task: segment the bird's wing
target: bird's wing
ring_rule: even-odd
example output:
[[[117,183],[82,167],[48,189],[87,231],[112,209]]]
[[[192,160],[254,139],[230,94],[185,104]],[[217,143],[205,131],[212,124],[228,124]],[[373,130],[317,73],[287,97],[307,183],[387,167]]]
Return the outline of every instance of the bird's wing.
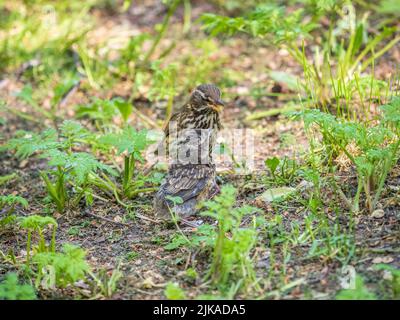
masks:
[[[163,186],[164,194],[169,196],[176,197],[180,197],[184,202],[192,198],[198,196],[202,192],[213,175],[215,169],[208,165],[193,165],[191,166],[180,166],[172,167]]]

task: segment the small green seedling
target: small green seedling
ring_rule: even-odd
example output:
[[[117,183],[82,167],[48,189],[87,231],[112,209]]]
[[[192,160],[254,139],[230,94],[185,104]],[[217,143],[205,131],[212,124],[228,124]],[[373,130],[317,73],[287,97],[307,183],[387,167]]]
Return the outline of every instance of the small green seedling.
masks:
[[[116,291],[119,280],[123,277],[123,273],[120,270],[120,265],[118,265],[117,268],[112,271],[111,276],[109,273],[106,269],[102,269],[97,273],[99,274],[93,274],[91,271],[90,274],[95,281],[96,285],[96,290],[100,291],[100,296],[108,298],[111,298],[112,296],[115,292]]]
[[[26,264],[29,265],[31,261],[30,261],[32,246],[32,236],[36,231],[39,237],[38,241],[38,245],[34,248],[36,253],[51,252],[55,252],[55,242],[56,230],[58,225],[55,219],[51,217],[45,217],[37,215],[32,215],[27,217],[21,218],[19,223],[22,228],[28,231],[27,239],[26,252],[27,255],[26,260]],[[52,227],[52,232],[50,244],[49,246],[46,246],[46,241],[44,235],[46,227]]]
[[[1,186],[13,180],[17,177],[17,174],[16,173],[12,173],[4,176],[0,176],[0,186]],[[0,145],[0,150],[1,152],[2,148]]]
[[[170,300],[185,300],[186,298],[186,296],[184,290],[180,288],[178,283],[169,282],[167,285],[165,291],[164,289],[164,293],[167,299]]]
[[[25,284],[18,284],[18,277],[16,273],[8,273],[0,284],[0,300],[32,300],[36,299],[36,295],[33,287],[29,285]]]
[[[125,254],[125,260],[131,262],[129,261],[134,261],[139,255],[139,253],[135,251],[130,251],[132,252],[127,252],[129,253]]]
[[[255,245],[257,236],[257,231],[255,223],[251,226],[247,228],[241,227],[243,217],[247,215],[257,213],[260,209],[246,205],[239,207],[234,207],[237,193],[236,189],[232,185],[227,185],[222,187],[220,195],[216,196],[213,200],[205,201],[203,204],[202,216],[210,217],[218,221],[218,225],[214,239],[212,259],[210,268],[206,277],[211,277],[213,283],[219,287],[222,291],[229,290],[235,292],[240,289],[247,290],[251,288],[258,288],[256,278],[254,267],[250,254]]]
[[[20,205],[26,209],[28,207],[28,203],[27,200],[22,197],[15,195],[9,194],[11,195],[4,196],[0,196],[0,211],[5,215],[0,217],[0,227],[14,223],[17,219],[15,215],[13,214],[16,206],[19,204]]]
[[[76,246],[69,244],[64,244],[61,252],[57,252],[53,251],[36,253],[32,258],[33,263],[37,266],[37,275],[35,283],[36,287],[41,286],[46,289],[53,289],[57,287],[65,288],[67,285],[71,285],[80,280],[84,280],[86,275],[91,270],[85,259],[86,253],[84,250]]]
[[[97,186],[112,192],[119,198],[119,195],[123,196],[127,198],[132,198],[136,196],[140,193],[151,192],[155,190],[154,188],[142,188],[146,181],[146,177],[141,174],[137,167],[138,163],[142,163],[145,161],[142,154],[145,149],[153,142],[148,139],[146,130],[136,131],[132,126],[127,126],[119,133],[106,134],[99,138],[99,142],[110,149],[114,147],[119,155],[124,154],[124,165],[122,171],[120,172],[122,183],[122,187],[120,188],[105,176],[104,179],[97,179]]]
[[[375,294],[371,293],[364,284],[364,282],[361,276],[356,276],[355,285],[355,289],[344,289],[339,292],[336,296],[337,301],[338,300],[375,300],[376,298]]]
[[[396,163],[398,158],[398,152],[400,148],[400,107],[400,99],[395,97],[390,104],[381,107],[384,115],[380,117],[380,121],[377,125],[369,126],[363,123],[338,119],[332,115],[316,110],[307,110],[300,112],[294,113],[295,118],[302,118],[309,133],[314,142],[317,138],[315,135],[315,128],[322,134],[322,143],[325,147],[327,152],[327,162],[333,167],[332,160],[336,158],[342,153],[347,157],[356,168],[357,172],[358,184],[357,191],[352,201],[346,199],[346,203],[350,204],[351,210],[355,212],[359,211],[359,202],[361,193],[363,190],[366,197],[367,209],[371,212],[375,209],[383,190],[384,184],[388,174]],[[345,198],[344,194],[340,189],[338,185],[335,185],[341,195]]]
[[[16,156],[22,159],[35,155],[48,160],[49,169],[40,173],[50,197],[56,205],[58,212],[64,212],[67,203],[78,204],[81,198],[85,197],[87,203],[91,204],[93,197],[93,192],[91,188],[96,177],[98,171],[106,172],[111,175],[116,175],[115,171],[108,166],[98,161],[91,153],[83,152],[74,152],[73,149],[80,147],[82,143],[92,144],[94,138],[92,134],[78,123],[73,121],[64,121],[60,128],[60,133],[53,129],[48,129],[39,134],[26,132],[18,132],[16,137],[8,141],[6,147],[12,150],[16,150]],[[78,192],[71,202],[67,190],[67,184],[72,185]]]
[[[400,269],[396,269],[396,268],[390,265],[384,264],[379,264],[374,267],[378,270],[383,270],[388,271],[391,275],[392,279],[390,280],[393,297],[395,299],[399,299],[400,297]]]

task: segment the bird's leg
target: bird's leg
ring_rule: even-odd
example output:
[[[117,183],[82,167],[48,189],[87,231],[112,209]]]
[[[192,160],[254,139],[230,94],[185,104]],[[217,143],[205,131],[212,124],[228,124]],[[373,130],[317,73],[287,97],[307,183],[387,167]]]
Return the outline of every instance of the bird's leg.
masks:
[[[215,179],[212,186],[210,189],[209,198],[212,198],[220,193],[220,188],[216,182]]]

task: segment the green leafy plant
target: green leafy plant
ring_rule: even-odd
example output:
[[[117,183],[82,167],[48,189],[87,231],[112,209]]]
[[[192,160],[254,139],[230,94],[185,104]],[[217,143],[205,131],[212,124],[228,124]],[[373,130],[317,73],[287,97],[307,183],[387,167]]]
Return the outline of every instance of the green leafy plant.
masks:
[[[188,268],[185,272],[185,276],[186,276],[188,280],[193,281],[197,279],[198,278],[198,274],[196,270],[193,268]]]
[[[271,173],[272,178],[275,183],[280,184],[286,185],[291,182],[292,182],[295,177],[299,169],[299,167],[295,160],[290,159],[286,157],[280,160],[280,159],[276,157],[272,157],[265,160],[265,164]]]
[[[79,72],[85,75],[91,88],[98,90],[102,88],[109,88],[115,81],[114,73],[109,71],[113,71],[108,67],[108,59],[103,59],[99,53],[101,47],[98,45],[89,47],[87,43],[81,41],[76,47],[76,52],[80,59],[82,64],[78,69]]]
[[[99,291],[101,296],[108,298],[112,297],[112,296],[115,292],[116,291],[119,280],[123,277],[123,273],[120,270],[120,266],[117,267],[117,268],[112,271],[111,275],[107,271],[106,269],[102,269],[96,274],[91,273],[93,272],[89,272],[92,277],[95,281],[96,285],[96,290],[98,290]]]
[[[150,97],[155,100],[167,99],[167,102],[165,119],[167,122],[172,113],[172,109],[174,102],[174,98],[176,94],[177,64],[171,64],[164,68],[159,67],[161,62],[157,61],[152,64],[153,76],[153,81],[152,88],[150,92]]]
[[[49,159],[48,165],[58,168],[53,171],[48,172],[55,177],[56,182],[52,184],[46,173],[42,173],[41,175],[46,184],[47,189],[51,197],[57,205],[59,212],[62,212],[65,206],[66,197],[66,181],[70,181],[72,185],[79,187],[81,191],[77,195],[74,200],[74,203],[78,203],[81,197],[85,196],[88,203],[92,203],[92,193],[90,188],[91,182],[91,176],[95,176],[96,171],[105,171],[110,174],[114,174],[114,171],[108,166],[98,161],[92,154],[84,152],[74,152],[70,153],[57,150],[51,150],[43,154],[43,156]]]
[[[191,235],[190,239],[180,232],[173,235],[170,242],[163,247],[167,250],[174,250],[178,248],[185,247],[191,249],[195,249],[200,248],[206,250],[211,250],[215,242],[216,234],[215,227],[211,225],[207,224],[201,224],[196,230],[196,234]]]
[[[138,252],[134,251],[129,251],[131,252],[126,253],[124,257],[126,261],[133,261],[138,257],[139,257],[140,254]]]
[[[10,181],[14,180],[16,177],[17,176],[16,173],[12,173],[4,176],[0,176],[0,186],[1,186],[9,182]],[[2,148],[0,146],[0,152]]]
[[[25,111],[11,106],[3,106],[6,110],[24,119],[42,124],[49,118],[55,125],[55,120],[59,120],[58,107],[63,98],[75,84],[78,78],[75,68],[75,54],[72,46],[81,41],[92,27],[93,20],[88,12],[93,6],[94,1],[89,1],[80,7],[73,3],[58,2],[54,3],[36,3],[18,2],[18,8],[4,4],[2,12],[2,33],[0,37],[0,69],[2,73],[12,72],[26,84],[20,92],[16,92],[19,100],[26,103]],[[44,102],[48,95],[43,89],[53,91],[53,96],[48,107]]]
[[[253,11],[242,17],[237,17],[233,18],[221,16],[213,14],[205,14],[200,18],[206,30],[215,36],[220,33],[226,33],[230,35],[240,32],[248,33],[254,36],[267,37],[275,43],[281,43],[285,42],[290,44],[300,36],[305,36],[316,27],[315,23],[302,22],[304,10],[299,9],[288,15],[283,7],[272,4],[259,5],[254,11]]]
[[[91,203],[93,197],[93,193],[91,189],[91,177],[96,175],[96,171],[104,171],[111,175],[115,175],[115,171],[108,166],[98,161],[92,154],[84,152],[75,152],[73,148],[78,148],[83,144],[88,144],[93,143],[94,136],[77,122],[71,121],[64,121],[60,128],[60,135],[53,129],[48,129],[39,134],[24,132],[18,132],[16,137],[8,141],[7,148],[12,150],[16,150],[16,156],[20,158],[26,158],[34,155],[48,160],[49,169],[40,173],[50,197],[56,205],[58,211],[63,212],[69,200],[67,189],[67,184],[72,185],[79,191],[74,198],[73,204],[77,204],[83,196],[87,202]]]
[[[322,257],[327,260],[333,260],[335,259],[344,264],[348,263],[355,256],[355,241],[352,229],[353,220],[350,220],[348,228],[343,227],[336,223],[330,225],[326,218],[320,213],[316,222],[317,227],[312,232],[310,226],[305,234],[309,234],[312,240],[311,246],[307,258],[309,259],[317,257],[321,258]]]
[[[146,181],[146,175],[144,175],[137,169],[138,163],[142,163],[145,161],[142,154],[147,147],[153,142],[148,137],[148,133],[146,130],[136,131],[132,126],[126,126],[123,130],[118,133],[112,133],[104,135],[99,139],[99,143],[108,148],[111,149],[115,148],[118,155],[124,155],[124,161],[123,168],[120,172],[122,183],[122,187],[121,189],[114,183],[106,177],[97,180],[96,185],[101,188],[108,189],[118,196],[119,194],[130,199],[140,193],[155,191],[153,187],[143,188]]]
[[[104,132],[108,131],[107,128],[115,126],[112,121],[119,115],[123,121],[122,122],[126,124],[131,113],[132,113],[133,109],[132,103],[121,98],[116,98],[109,100],[103,100],[98,98],[94,98],[90,103],[77,105],[75,109],[77,118],[88,118],[93,121],[96,127],[100,132]]]
[[[253,226],[246,228],[241,227],[242,220],[244,216],[258,211],[258,209],[247,205],[236,208],[234,207],[237,191],[233,186],[227,185],[221,188],[221,194],[216,197],[211,201],[207,201],[203,203],[204,209],[201,213],[202,216],[210,217],[219,221],[213,246],[212,261],[207,277],[211,277],[214,284],[226,291],[228,283],[235,287],[234,291],[242,289],[258,288],[253,263],[250,254],[255,244],[257,232],[254,220]],[[232,287],[227,289],[232,291]]]
[[[16,93],[16,97],[20,99],[29,105],[36,111],[43,116],[48,117],[46,118],[52,119],[53,115],[40,106],[38,102],[33,97],[33,90],[32,86],[29,84],[23,87],[22,90]]]
[[[303,2],[300,9],[288,12],[284,6],[270,3],[257,6],[253,11],[238,17],[229,17],[212,14],[204,14],[200,19],[206,29],[211,35],[244,33],[268,43],[285,48],[304,70],[304,78],[298,83],[299,91],[306,94],[304,101],[309,101],[310,105],[323,107],[325,111],[335,102],[339,115],[349,115],[350,99],[352,90],[356,91],[360,96],[361,101],[371,97],[371,90],[364,90],[359,82],[368,83],[369,89],[376,88],[374,79],[368,82],[361,74],[368,66],[373,65],[374,61],[396,45],[400,40],[399,35],[393,39],[380,50],[374,50],[384,41],[394,34],[396,28],[382,26],[377,34],[368,33],[368,15],[356,15],[354,6],[346,1],[340,1],[330,2],[325,5],[318,5],[313,1]],[[322,19],[329,19],[329,27],[327,31],[319,27]],[[312,59],[308,57],[307,47],[314,46]],[[318,42],[313,41],[317,36],[323,40]],[[361,102],[366,114],[365,105]]]
[[[5,212],[9,213],[13,212],[15,208],[18,204],[27,209],[29,205],[27,200],[23,197],[11,194],[4,196],[0,196],[0,210],[4,210],[6,208]]]
[[[166,14],[162,23],[158,28],[158,31],[156,36],[153,40],[150,48],[147,50],[145,55],[141,63],[142,63],[145,67],[150,60],[151,56],[152,57],[160,42],[165,35],[167,31],[170,24],[171,18],[174,14],[178,7],[181,2],[181,0],[169,0],[165,2],[167,5],[168,9]],[[171,47],[167,48],[160,54],[160,58],[164,56],[170,51],[173,46],[172,44]]]
[[[4,196],[0,196],[0,213],[5,215],[0,217],[0,227],[3,227],[16,221],[17,217],[13,214],[15,209],[15,208],[18,204],[25,208],[28,208],[28,204],[27,200],[22,197],[15,195],[9,194],[11,195]]]
[[[179,284],[171,282],[167,283],[164,293],[167,299],[170,300],[185,300],[186,298],[186,296],[184,290],[179,287]]]
[[[399,299],[400,297],[400,269],[396,269],[396,268],[390,265],[384,264],[378,264],[376,267],[377,270],[383,270],[389,272],[391,275],[390,286],[391,284],[392,294],[394,299]]]
[[[30,259],[31,255],[32,245],[32,237],[36,232],[39,238],[37,246],[34,247],[34,252],[40,253],[47,252],[55,252],[55,242],[56,230],[58,225],[55,219],[51,217],[45,217],[37,215],[32,215],[20,219],[19,223],[22,228],[28,230],[26,250],[27,254],[26,261],[27,265],[29,265],[31,261]],[[51,226],[52,228],[51,240],[49,246],[46,245],[45,235],[45,228]]]
[[[36,299],[36,295],[33,287],[29,285],[25,284],[18,284],[18,277],[16,273],[8,273],[0,284],[0,300],[32,300]]]
[[[21,117],[31,121],[38,122],[42,122],[44,118],[52,120],[53,124],[57,125],[56,123],[59,118],[58,112],[58,108],[64,97],[69,93],[71,89],[79,83],[79,79],[75,73],[65,72],[63,80],[56,84],[54,88],[54,94],[51,100],[50,110],[42,107],[39,100],[34,94],[34,90],[30,84],[25,85],[21,90],[15,93],[16,97],[27,104],[37,113],[42,117],[33,117],[31,112],[24,112],[16,110],[11,109],[6,107],[7,110],[11,111]]]
[[[272,157],[274,158],[269,158],[265,160],[265,165],[267,166],[271,173],[273,177],[274,178],[275,178],[275,174],[276,170],[277,169],[280,162],[280,160],[276,157]]]
[[[359,201],[360,195],[363,189],[367,202],[367,208],[371,211],[375,209],[383,189],[384,183],[388,174],[395,164],[398,157],[398,153],[400,145],[399,134],[399,109],[395,107],[399,102],[399,98],[395,98],[391,103],[382,107],[383,115],[377,125],[371,126],[362,123],[340,120],[329,114],[324,113],[317,110],[308,110],[301,112],[295,114],[295,118],[303,118],[307,130],[312,134],[312,129],[316,127],[318,131],[322,134],[322,142],[327,151],[327,161],[330,163],[341,154],[345,155],[357,169],[358,183],[357,191],[353,201],[345,200],[352,210],[359,211]],[[344,194],[336,183],[335,186],[342,197],[346,199]]]
[[[199,226],[194,234],[189,237],[184,235],[182,231],[174,235],[169,243],[163,248],[170,250],[174,250],[178,248],[183,247],[190,249],[199,249],[204,252],[211,252],[212,258],[210,267],[204,279],[211,279],[213,283],[224,295],[229,291],[229,296],[233,297],[238,291],[243,290],[259,289],[256,278],[253,263],[250,254],[254,246],[258,233],[256,228],[258,224],[254,218],[250,227],[240,227],[245,216],[259,211],[260,209],[246,205],[239,207],[234,207],[237,193],[236,189],[230,185],[222,186],[221,193],[212,200],[203,202],[201,215],[215,219],[219,222],[217,227],[206,223]]]
[[[59,287],[63,288],[70,284],[72,284],[79,280],[84,280],[86,274],[91,270],[85,259],[86,253],[84,250],[76,246],[69,244],[64,244],[61,252],[43,252],[37,253],[33,256],[32,261],[37,267],[37,275],[35,283],[37,287],[40,285],[44,288],[48,289],[51,288]]]
[[[33,155],[37,152],[52,149],[54,149],[58,147],[57,135],[55,129],[48,129],[39,134],[23,131],[17,131],[14,138],[9,140],[5,148],[16,151],[16,156],[22,159],[26,158]]]
[[[146,41],[151,39],[151,35],[144,33],[139,34],[139,35],[131,37],[125,47],[121,49],[120,54],[120,58],[113,63],[118,70],[121,75],[127,75],[128,78],[137,83],[139,82],[142,75],[141,72],[143,71],[140,65],[140,61],[144,58],[145,50],[143,46]]]
[[[339,292],[336,296],[337,301],[338,300],[375,300],[376,296],[367,289],[361,276],[356,276],[355,282],[355,286],[357,286],[353,289],[344,289]]]

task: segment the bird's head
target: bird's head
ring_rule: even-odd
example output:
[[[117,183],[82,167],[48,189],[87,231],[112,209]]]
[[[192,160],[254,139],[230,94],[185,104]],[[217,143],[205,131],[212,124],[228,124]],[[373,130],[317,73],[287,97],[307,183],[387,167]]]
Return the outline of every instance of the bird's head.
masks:
[[[224,107],[224,103],[221,99],[221,93],[219,89],[215,85],[209,84],[202,84],[197,87],[192,93],[190,98],[190,102],[193,107],[198,110],[201,111],[207,107],[215,112],[220,113]]]

